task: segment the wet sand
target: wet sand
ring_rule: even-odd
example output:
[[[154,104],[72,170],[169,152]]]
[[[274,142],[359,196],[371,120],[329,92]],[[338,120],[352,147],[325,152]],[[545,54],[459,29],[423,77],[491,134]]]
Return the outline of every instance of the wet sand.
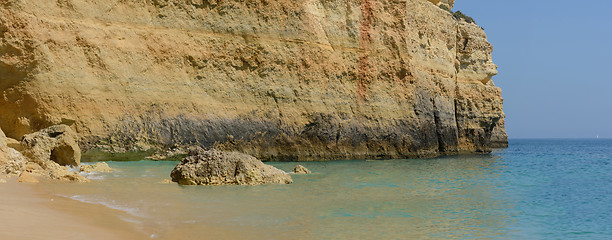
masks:
[[[238,228],[232,227],[215,227],[199,224],[182,224],[170,226],[149,226],[122,220],[132,218],[128,213],[98,204],[86,203],[68,198],[55,195],[42,184],[17,183],[15,178],[7,179],[7,183],[0,183],[0,240],[15,240],[19,239],[38,240],[58,239],[67,240],[106,240],[111,239],[115,240],[168,239],[271,239],[270,235],[258,229],[243,227]],[[77,183],[56,183],[60,184],[79,184]]]
[[[84,203],[73,200],[52,195],[41,189],[35,184],[16,183],[14,178],[5,183],[0,185],[0,239],[6,240],[19,239],[63,239],[68,240],[75,239],[88,239],[92,240],[115,239],[119,240],[126,239],[150,239],[141,232],[135,226],[119,219],[122,213],[117,210],[110,209],[100,205]]]

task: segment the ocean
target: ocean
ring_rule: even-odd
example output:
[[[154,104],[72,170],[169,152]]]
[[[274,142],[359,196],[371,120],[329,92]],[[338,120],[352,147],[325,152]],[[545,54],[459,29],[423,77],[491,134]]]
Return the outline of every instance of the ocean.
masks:
[[[109,165],[119,171],[92,175],[92,182],[85,184],[57,184],[43,183],[43,187],[55,195],[93,204],[99,204],[122,211],[121,218],[128,224],[135,224],[141,232],[154,239],[216,239],[220,238],[271,239],[563,239],[612,239],[612,139],[559,139],[531,140],[511,139],[509,148],[497,150],[490,154],[450,156],[427,159],[330,161],[326,162],[273,162],[267,163],[288,172],[299,163],[314,172],[308,175],[292,175],[295,183],[287,185],[237,186],[183,186],[161,183],[178,162],[166,161],[109,161]],[[226,232],[213,234],[210,229]]]

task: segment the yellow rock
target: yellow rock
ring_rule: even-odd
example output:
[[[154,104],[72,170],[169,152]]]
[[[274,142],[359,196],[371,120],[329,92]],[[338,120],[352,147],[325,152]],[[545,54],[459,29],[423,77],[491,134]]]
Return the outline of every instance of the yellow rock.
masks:
[[[507,142],[504,126],[501,92],[490,79],[498,72],[491,58],[492,47],[482,29],[476,25],[457,20],[436,5],[453,5],[453,0],[359,1],[266,1],[217,1],[204,9],[193,1],[113,1],[113,7],[94,1],[72,0],[69,9],[52,1],[14,1],[0,6],[0,48],[17,54],[0,55],[2,82],[0,89],[0,122],[8,136],[17,139],[44,126],[63,124],[74,127],[86,145],[114,144],[117,149],[145,149],[151,146],[167,146],[196,143],[225,150],[237,150],[265,160],[309,160],[381,157],[388,158],[421,157],[462,152],[488,152],[495,145]]]
[[[83,172],[112,172],[113,170],[113,169],[109,167],[107,163],[103,162],[99,162],[92,165],[88,165],[82,164],[80,167],[80,171]]]
[[[301,165],[297,165],[293,170],[294,173],[297,174],[310,174],[311,172],[310,170],[305,167]]]
[[[7,138],[6,141],[6,145],[9,147],[14,149],[18,151],[22,151],[23,149],[23,147],[20,142],[16,140],[11,138]]]
[[[65,173],[65,174],[56,178],[57,179],[63,181],[75,182],[84,183],[89,182],[91,181],[87,178],[78,174],[79,173]]]
[[[26,183],[39,183],[39,181],[35,176],[28,172],[22,172],[17,179],[17,182]]]

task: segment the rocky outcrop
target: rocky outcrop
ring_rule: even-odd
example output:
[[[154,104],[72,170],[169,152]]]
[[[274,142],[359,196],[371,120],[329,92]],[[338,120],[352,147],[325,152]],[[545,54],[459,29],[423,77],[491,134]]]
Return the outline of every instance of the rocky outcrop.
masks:
[[[80,152],[77,154],[66,154],[66,152],[70,152],[74,149],[65,150],[70,146],[76,146],[74,132],[65,126],[54,126],[42,131],[25,136],[20,148],[25,155],[18,151],[5,145],[7,142],[0,128],[0,175],[4,174],[11,175],[19,175],[18,182],[28,182],[33,183],[38,182],[37,177],[66,181],[79,182],[89,182],[87,178],[60,165],[53,160],[65,161],[67,157],[73,159],[76,155],[80,160]]]
[[[172,181],[184,185],[222,185],[226,184],[245,185],[252,185],[276,183],[285,184],[292,183],[292,179],[287,173],[272,166],[266,165],[252,156],[236,152],[224,152],[213,150],[206,151],[200,148],[190,151],[189,156],[185,158],[172,170],[171,175]]]
[[[437,6],[444,6],[448,8],[449,10],[453,8],[455,0],[428,0],[433,3]]]
[[[27,160],[21,153],[14,149],[6,147],[7,148],[0,148],[0,174],[16,175],[26,170],[26,166]]]
[[[293,173],[298,174],[310,174],[311,172],[310,170],[305,167],[301,165],[297,165],[293,170]]]
[[[94,164],[88,165],[90,164],[86,165],[84,164],[80,166],[80,172],[84,172],[88,173],[95,172],[111,172],[114,170],[113,169],[109,167],[107,163],[103,162],[99,162]]]
[[[25,151],[26,155],[40,164],[49,160],[49,159],[61,165],[79,166],[81,157],[81,151],[77,141],[77,135],[68,125],[56,125],[31,134],[25,135],[22,139],[22,143],[25,147]]]
[[[108,146],[112,149],[129,149],[145,146],[167,147],[197,145],[247,153],[265,160],[290,160],[427,157],[466,152],[486,152],[505,141],[501,92],[490,79],[497,71],[491,59],[491,47],[483,30],[475,24],[462,21],[436,5],[453,5],[454,1],[413,0],[401,1],[349,0],[327,1],[245,1],[112,0],[103,2],[72,0],[68,1],[8,1],[0,5],[0,124],[10,138],[19,139],[26,134],[57,124],[71,125],[79,134],[82,147]]]
[[[14,149],[8,146],[8,139],[5,135],[1,128],[0,130],[0,176],[5,174],[12,175],[18,175],[26,169],[26,164],[27,160],[21,153]]]

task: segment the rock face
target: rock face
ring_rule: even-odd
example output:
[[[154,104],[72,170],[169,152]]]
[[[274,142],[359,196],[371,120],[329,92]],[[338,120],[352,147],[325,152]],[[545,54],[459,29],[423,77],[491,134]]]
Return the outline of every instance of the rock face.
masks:
[[[56,125],[31,134],[25,135],[22,139],[22,145],[24,145],[27,150],[25,151],[27,156],[40,162],[43,162],[49,159],[61,165],[79,166],[81,157],[81,151],[78,145],[77,138],[77,134],[69,127],[65,125]]]
[[[433,3],[437,6],[441,6],[442,5],[446,6],[449,10],[453,7],[455,0],[428,0]]]
[[[7,146],[7,138],[3,131],[0,128],[0,148],[8,147]]]
[[[492,147],[507,142],[504,128],[501,92],[490,79],[498,72],[490,57],[492,49],[481,27],[452,18],[451,14],[435,5],[453,5],[453,0],[435,0],[379,1],[374,0],[298,1],[127,0],[91,1],[79,0],[57,1],[24,1],[10,0],[0,5],[0,123],[9,137],[19,139],[24,135],[55,124],[72,125],[79,134],[81,145],[87,147],[106,145],[128,149],[144,144],[167,147],[198,144],[224,150],[236,150],[267,160],[291,160],[425,157],[466,152],[489,152]]]
[[[311,172],[310,170],[305,167],[301,165],[297,165],[293,170],[294,173],[297,174],[310,174]]]
[[[6,137],[1,128],[0,131],[0,175],[5,174],[13,175],[17,175],[21,173],[26,170],[26,164],[27,160],[21,153],[16,150],[12,148],[8,147],[7,142],[8,142]]]
[[[236,152],[223,152],[214,150],[206,151],[200,148],[190,152],[188,157],[184,158],[173,170],[171,174],[172,181],[184,185],[222,185],[226,184],[247,185],[251,185],[275,183],[287,184],[292,183],[291,177],[283,171],[263,163],[252,156]]]

